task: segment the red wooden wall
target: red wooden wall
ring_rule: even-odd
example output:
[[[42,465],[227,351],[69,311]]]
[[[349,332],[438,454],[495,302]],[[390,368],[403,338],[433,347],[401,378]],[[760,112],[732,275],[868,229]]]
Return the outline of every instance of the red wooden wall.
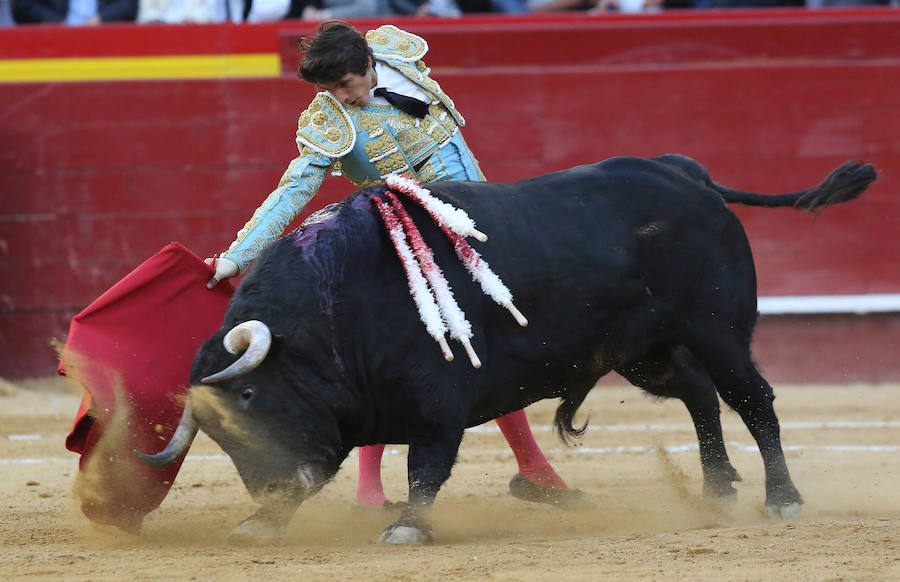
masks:
[[[754,247],[762,295],[900,293],[900,87],[900,10],[689,12],[639,16],[468,17],[460,20],[410,20],[394,23],[425,36],[431,46],[426,62],[468,120],[465,134],[490,180],[508,181],[617,155],[687,154],[705,165],[717,181],[738,188],[763,192],[793,191],[815,184],[840,162],[857,157],[877,164],[882,179],[861,200],[814,217],[789,210],[737,209]],[[295,120],[314,92],[294,77],[297,37],[311,29],[295,22],[237,26],[108,26],[86,29],[43,27],[0,30],[0,71],[4,59],[67,58],[74,64],[84,57],[281,53],[281,77],[0,83],[0,354],[0,377],[17,378],[54,373],[56,360],[48,340],[65,337],[69,319],[115,281],[168,242],[177,240],[203,257],[225,248],[295,154]],[[812,316],[763,319],[755,346],[756,358],[771,379],[789,381],[900,380],[900,315]],[[350,184],[332,177],[309,208],[317,208],[352,191]],[[356,26],[365,30],[380,23],[359,21]],[[845,334],[858,340],[854,344],[836,340]],[[837,341],[842,354],[828,350]]]

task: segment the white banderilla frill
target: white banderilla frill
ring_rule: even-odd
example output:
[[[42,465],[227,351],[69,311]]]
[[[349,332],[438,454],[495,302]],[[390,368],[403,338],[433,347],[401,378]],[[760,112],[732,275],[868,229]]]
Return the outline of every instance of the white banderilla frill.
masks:
[[[453,360],[453,355],[444,337],[448,329],[451,336],[462,343],[474,367],[479,368],[481,363],[469,340],[472,336],[471,326],[455,299],[443,273],[436,263],[432,252],[398,198],[390,191],[384,192],[390,203],[374,195],[369,197],[379,211],[406,272],[410,291],[427,331],[439,344],[446,360]],[[511,313],[520,326],[527,326],[527,320],[512,303],[512,294],[484,260],[465,240],[464,236],[472,236],[483,242],[487,240],[487,236],[475,228],[475,223],[464,211],[437,199],[415,181],[403,176],[391,175],[384,180],[390,189],[407,196],[424,208],[452,243],[457,256],[485,293]]]
[[[455,358],[444,336],[447,328],[441,317],[440,311],[422,273],[421,269],[407,241],[406,235],[390,204],[374,196],[369,196],[373,203],[379,211],[387,229],[390,238],[400,258],[406,273],[410,291],[427,331],[438,343],[446,360],[451,361]]]
[[[385,182],[392,190],[406,195],[422,206],[439,226],[446,227],[462,236],[472,236],[482,242],[487,242],[487,235],[477,230],[474,222],[464,210],[456,208],[432,196],[429,190],[423,188],[415,181],[403,175],[390,175],[385,178]]]
[[[432,251],[422,238],[420,233],[398,198],[389,190],[385,194],[402,226],[423,274],[429,285],[439,308],[441,316],[449,329],[450,336],[462,343],[474,368],[481,368],[481,363],[469,340],[472,336],[471,326],[455,299],[449,285],[440,268],[435,262]]]
[[[511,292],[489,266],[463,237],[472,236],[482,242],[487,241],[487,236],[476,229],[474,222],[465,211],[435,198],[428,190],[421,187],[416,181],[401,175],[390,175],[384,181],[393,190],[406,195],[425,209],[453,244],[456,254],[475,280],[494,301],[508,310],[520,326],[527,326],[527,320],[512,302]]]

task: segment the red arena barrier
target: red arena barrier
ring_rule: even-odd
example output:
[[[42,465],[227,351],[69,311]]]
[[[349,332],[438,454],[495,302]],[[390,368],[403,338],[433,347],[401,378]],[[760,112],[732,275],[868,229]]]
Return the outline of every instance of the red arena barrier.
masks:
[[[861,199],[814,217],[793,211],[735,208],[754,246],[763,314],[753,353],[771,381],[811,382],[898,381],[900,265],[900,181],[900,12],[870,7],[863,9],[695,12],[602,16],[571,14],[510,18],[417,19],[395,23],[429,40],[427,62],[468,121],[464,133],[489,180],[511,181],[617,155],[685,154],[701,162],[717,181],[748,191],[789,192],[815,184],[844,159],[860,158],[875,164],[882,177]],[[283,22],[252,25],[108,26],[88,28],[46,26],[0,29],[0,102],[4,103],[0,157],[0,297],[1,376],[12,379],[53,374],[57,361],[50,339],[64,339],[72,317],[157,249],[175,239],[202,256],[222,250],[272,188],[295,153],[296,119],[315,91],[295,78],[298,36],[313,30],[311,23]],[[346,195],[353,187],[341,178],[330,178],[304,214]],[[777,301],[786,297],[814,298],[816,311]],[[380,22],[356,21],[358,29],[372,28]]]

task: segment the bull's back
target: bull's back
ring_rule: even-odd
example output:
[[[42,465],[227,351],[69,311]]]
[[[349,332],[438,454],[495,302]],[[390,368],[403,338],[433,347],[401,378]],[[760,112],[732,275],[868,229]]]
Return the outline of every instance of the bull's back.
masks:
[[[565,277],[573,269],[580,272],[589,264],[605,279],[627,277],[627,272],[664,262],[681,264],[693,262],[716,247],[744,236],[740,225],[718,194],[672,165],[645,158],[621,157],[508,184],[478,183],[444,183],[434,187],[435,192],[465,209],[490,238],[484,245],[475,244],[479,251],[497,261],[518,260],[521,274],[528,277],[538,276],[552,267]],[[590,282],[592,278],[585,276],[583,282]]]
[[[525,306],[540,306],[556,300],[558,311],[548,310],[547,324],[559,327],[566,314],[577,313],[576,336],[588,342],[592,332],[622,325],[623,318],[638,317],[648,325],[672,326],[672,321],[702,317],[724,297],[731,297],[729,304],[716,307],[726,320],[745,322],[756,317],[755,276],[749,245],[740,223],[718,194],[678,166],[650,159],[623,157],[509,184],[472,185],[467,189],[471,215],[490,238],[484,245],[474,243]]]

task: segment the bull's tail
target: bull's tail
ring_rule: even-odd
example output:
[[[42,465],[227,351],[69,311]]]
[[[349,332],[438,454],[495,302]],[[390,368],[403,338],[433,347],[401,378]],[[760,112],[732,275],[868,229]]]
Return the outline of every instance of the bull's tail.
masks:
[[[577,410],[583,402],[589,390],[579,394],[567,395],[562,398],[560,404],[555,413],[554,423],[558,434],[563,442],[567,444],[573,444],[576,440],[581,438],[586,430],[589,420],[587,419],[584,425],[579,428],[574,427],[572,423],[575,414]]]
[[[722,196],[726,202],[752,206],[775,207],[790,207],[819,212],[832,205],[850,201],[860,196],[877,177],[877,173],[872,165],[856,161],[847,161],[834,170],[818,185],[809,189],[789,194],[771,195],[764,195],[736,190],[711,181],[707,183]]]

